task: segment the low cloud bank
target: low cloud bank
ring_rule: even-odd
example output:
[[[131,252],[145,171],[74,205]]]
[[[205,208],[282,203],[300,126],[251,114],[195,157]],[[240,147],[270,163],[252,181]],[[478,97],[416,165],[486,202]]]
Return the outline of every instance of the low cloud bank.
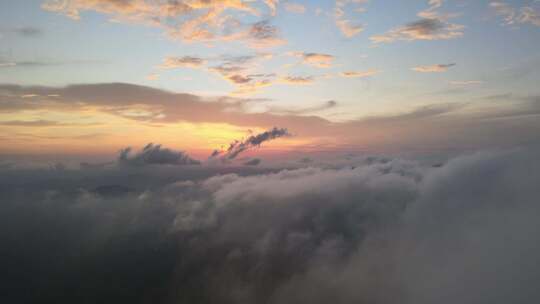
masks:
[[[436,167],[402,159],[374,158],[342,169],[305,168],[292,170],[270,171],[254,168],[213,172],[208,168],[155,166],[55,172],[51,175],[12,170],[0,176],[0,237],[2,241],[3,297],[10,302],[23,301],[146,303],[490,303],[532,303],[540,301],[537,283],[540,276],[540,211],[538,185],[540,181],[540,162],[538,149],[530,149],[480,153],[457,157]]]

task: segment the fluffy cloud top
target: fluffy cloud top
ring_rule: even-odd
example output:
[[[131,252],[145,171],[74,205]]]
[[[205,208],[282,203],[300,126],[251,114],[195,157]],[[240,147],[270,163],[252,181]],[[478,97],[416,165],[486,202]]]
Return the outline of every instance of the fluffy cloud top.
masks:
[[[17,170],[5,167],[0,177],[0,193],[4,201],[0,206],[0,232],[3,256],[1,262],[6,290],[2,296],[5,300],[72,302],[189,303],[327,303],[331,300],[340,303],[374,302],[379,303],[519,303],[540,300],[535,278],[540,274],[538,259],[540,250],[537,185],[540,181],[538,151],[530,147],[522,150],[488,152],[459,156],[436,166],[408,160],[377,157],[358,159],[355,165],[332,169],[310,168],[264,172],[254,168],[225,172],[212,172],[202,166],[173,168],[165,166],[124,167],[96,170]]]

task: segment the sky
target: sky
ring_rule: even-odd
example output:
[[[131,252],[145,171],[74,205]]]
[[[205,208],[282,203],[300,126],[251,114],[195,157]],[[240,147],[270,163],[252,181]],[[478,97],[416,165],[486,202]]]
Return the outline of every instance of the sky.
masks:
[[[0,0],[0,299],[0,303],[283,304],[346,304],[369,303],[402,304],[477,304],[540,303],[540,86],[540,0],[320,0]]]
[[[538,141],[539,87],[540,2],[536,1],[480,1],[440,0],[399,2],[379,0],[297,1],[205,1],[83,0],[5,1],[0,2],[0,124],[3,155],[112,155],[125,146],[141,147],[151,142],[186,151],[201,158],[235,140],[276,127],[287,128],[291,135],[277,140],[260,152],[269,154],[287,151],[445,151],[520,145]]]

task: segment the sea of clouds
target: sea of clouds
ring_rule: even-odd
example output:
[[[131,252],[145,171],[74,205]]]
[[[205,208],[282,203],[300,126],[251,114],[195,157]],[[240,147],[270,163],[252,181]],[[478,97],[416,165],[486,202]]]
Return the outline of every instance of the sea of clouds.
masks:
[[[540,303],[540,155],[535,147],[511,150],[480,152],[459,156],[434,166],[408,159],[373,157],[356,159],[355,164],[326,168],[309,161],[300,168],[284,169],[253,166],[235,167],[200,165],[181,155],[182,166],[164,165],[159,162],[144,162],[137,156],[106,166],[83,166],[77,170],[56,167],[49,169],[2,167],[0,174],[0,296],[4,303],[340,303],[461,303]]]

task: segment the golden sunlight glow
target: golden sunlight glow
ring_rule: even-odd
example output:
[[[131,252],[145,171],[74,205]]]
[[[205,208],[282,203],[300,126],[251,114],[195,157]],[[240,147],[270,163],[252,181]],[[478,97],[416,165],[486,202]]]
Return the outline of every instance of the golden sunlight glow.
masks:
[[[112,154],[125,147],[126,143],[137,148],[151,142],[161,144],[167,147],[186,151],[196,157],[206,157],[213,149],[225,149],[231,141],[242,139],[252,134],[256,134],[265,131],[260,127],[249,128],[223,123],[190,123],[186,122],[172,123],[153,123],[129,119],[91,109],[83,111],[72,112],[56,111],[23,111],[16,116],[10,115],[0,115],[1,128],[9,143],[3,150],[9,153],[22,153],[26,154],[45,153],[55,153],[60,149],[65,153],[85,153]],[[305,140],[296,139],[279,140],[272,148],[285,148],[300,144],[306,144]],[[95,145],[98,138],[100,145]]]

